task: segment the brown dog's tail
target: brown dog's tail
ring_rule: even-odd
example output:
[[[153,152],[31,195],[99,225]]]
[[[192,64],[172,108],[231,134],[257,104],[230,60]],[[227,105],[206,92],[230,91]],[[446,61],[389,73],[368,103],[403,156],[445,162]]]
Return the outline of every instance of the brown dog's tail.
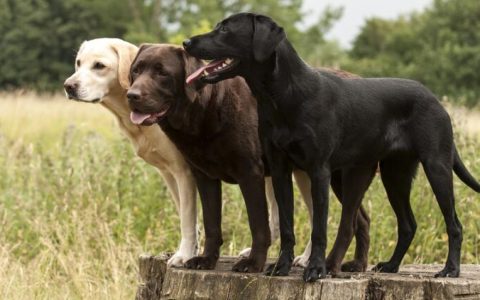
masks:
[[[454,162],[453,169],[455,173],[464,183],[475,191],[479,193],[480,193],[480,185],[476,180],[469,172],[461,160],[457,150],[455,146],[454,153]]]

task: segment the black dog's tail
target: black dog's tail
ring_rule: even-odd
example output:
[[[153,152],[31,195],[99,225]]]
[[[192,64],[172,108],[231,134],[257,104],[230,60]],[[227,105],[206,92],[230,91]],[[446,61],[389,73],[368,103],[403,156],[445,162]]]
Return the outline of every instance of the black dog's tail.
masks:
[[[464,183],[475,191],[479,193],[480,193],[480,185],[476,180],[469,172],[461,160],[457,150],[455,146],[454,153],[454,162],[453,169],[456,174]]]

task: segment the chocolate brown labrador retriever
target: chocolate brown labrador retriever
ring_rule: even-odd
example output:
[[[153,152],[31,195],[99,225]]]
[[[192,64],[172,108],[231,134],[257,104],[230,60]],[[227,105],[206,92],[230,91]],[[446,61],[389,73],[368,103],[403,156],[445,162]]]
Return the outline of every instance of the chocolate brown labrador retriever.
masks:
[[[239,78],[227,80],[218,84],[205,86],[185,85],[186,76],[203,65],[202,61],[189,56],[183,49],[169,45],[142,45],[131,67],[131,86],[127,94],[132,112],[132,121],[146,125],[158,123],[190,163],[196,179],[202,202],[206,238],[203,256],[192,258],[186,265],[188,268],[213,269],[219,256],[219,248],[222,244],[221,227],[221,180],[231,183],[238,183],[245,200],[253,242],[250,257],[241,260],[233,267],[233,271],[250,272],[258,272],[262,270],[265,262],[267,250],[270,243],[264,185],[265,172],[258,132],[256,102],[244,81]],[[367,261],[369,219],[362,208],[358,220],[356,259],[346,266],[360,271],[365,269]],[[332,186],[340,198],[341,175],[335,174],[332,180]]]

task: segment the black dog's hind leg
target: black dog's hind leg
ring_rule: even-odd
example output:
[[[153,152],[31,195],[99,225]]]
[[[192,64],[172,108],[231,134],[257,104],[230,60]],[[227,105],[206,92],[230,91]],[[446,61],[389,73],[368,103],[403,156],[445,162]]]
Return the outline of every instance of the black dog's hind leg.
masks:
[[[380,162],[381,177],[390,203],[396,215],[397,219],[398,240],[393,254],[389,261],[379,263],[372,269],[375,271],[390,273],[398,272],[400,264],[414,237],[416,229],[416,222],[410,204],[410,193],[413,179],[415,175],[418,165],[418,160],[411,158],[403,159],[391,159]]]
[[[340,269],[344,272],[363,272],[366,270],[368,262],[368,254],[370,239],[369,235],[370,219],[362,204],[360,205],[354,225],[356,244],[354,258],[353,260],[343,263]],[[332,189],[338,200],[342,203],[343,196],[342,193],[342,171],[336,171],[332,173],[331,184]],[[376,165],[372,170],[371,178],[374,178],[376,170]],[[371,181],[366,188],[370,185]]]
[[[358,212],[364,195],[374,177],[376,166],[372,167],[361,167],[345,169],[342,170],[342,211],[341,220],[336,239],[333,247],[327,259],[327,271],[334,275],[340,271],[340,265],[342,261],[354,235]]]
[[[287,158],[279,151],[274,151],[265,156],[269,159],[269,163],[272,179],[275,197],[277,202],[279,212],[280,230],[281,246],[279,258],[276,263],[269,265],[266,271],[266,275],[275,276],[286,276],[288,275],[292,265],[294,257],[294,249],[295,241],[293,221],[294,205],[292,178],[292,169],[288,162]],[[264,147],[264,152],[268,151],[268,147]]]
[[[313,218],[312,223],[313,228],[311,237],[312,243],[312,249],[308,266],[304,270],[303,278],[305,282],[312,282],[320,278],[324,278],[326,275],[326,268],[325,255],[327,239],[327,223],[329,200],[330,170],[325,166],[314,168],[309,174],[312,185]]]
[[[453,185],[452,164],[447,157],[440,158],[436,157],[430,157],[430,158],[422,162],[425,172],[432,188],[443,215],[446,225],[448,237],[448,244],[449,248],[448,253],[448,258],[444,269],[435,275],[435,277],[458,277],[460,273],[460,263],[461,247],[463,238],[462,233],[462,226],[457,216],[455,208],[454,199]]]
[[[192,258],[186,262],[185,266],[190,269],[214,269],[219,258],[220,246],[223,244],[221,228],[221,210],[222,206],[221,195],[221,181],[217,179],[211,179],[200,171],[192,167],[192,171],[195,178],[200,196],[202,206],[205,235],[205,241],[203,254]]]
[[[233,266],[232,270],[239,272],[262,272],[267,256],[267,252],[270,245],[270,232],[268,218],[268,210],[265,192],[265,185],[263,168],[257,168],[251,167],[251,173],[247,174],[239,183],[244,199],[246,205],[249,224],[252,237],[252,245],[250,254],[248,258],[243,258]]]

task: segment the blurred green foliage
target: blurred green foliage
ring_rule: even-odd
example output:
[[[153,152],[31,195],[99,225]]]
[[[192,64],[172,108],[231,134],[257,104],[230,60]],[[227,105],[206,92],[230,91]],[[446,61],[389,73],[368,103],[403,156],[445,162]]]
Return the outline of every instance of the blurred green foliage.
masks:
[[[309,49],[308,45],[324,42],[323,32],[339,14],[330,8],[319,21],[303,33],[296,26],[303,18],[301,11],[302,0],[267,0],[263,1],[243,0],[222,1],[218,0],[157,0],[153,1],[139,0],[107,0],[103,1],[83,0],[28,0],[22,1],[0,0],[0,90],[26,88],[41,90],[59,90],[63,81],[73,70],[73,62],[76,51],[83,40],[101,37],[119,37],[136,44],[147,42],[166,42],[179,43],[190,35],[208,31],[220,20],[233,13],[243,11],[253,11],[270,15],[286,28],[290,38],[298,44],[304,44],[303,49]]]
[[[101,37],[119,37],[136,44],[147,42],[162,42],[179,43],[186,37],[208,31],[220,20],[235,12],[250,11],[269,15],[285,28],[289,38],[304,59],[315,66],[329,66],[340,67],[363,76],[381,76],[404,77],[420,80],[440,96],[449,95],[465,104],[473,105],[477,103],[480,93],[480,73],[476,71],[480,68],[480,0],[434,0],[431,6],[423,12],[408,14],[392,20],[373,18],[367,19],[350,50],[342,49],[337,42],[326,39],[325,35],[342,15],[343,9],[339,7],[327,7],[313,24],[306,26],[303,22],[307,13],[301,10],[303,0],[143,0],[26,0],[22,1],[0,0],[0,89],[32,88],[39,90],[59,90],[65,77],[73,71],[73,58],[78,47],[83,40]]]
[[[404,77],[416,79],[424,83],[438,95],[457,96],[462,104],[473,105],[479,103],[480,93],[480,48],[480,0],[435,0],[430,8],[421,13],[412,14],[393,20],[386,20],[375,18],[368,19],[360,33],[355,40],[348,59],[341,66],[364,76],[387,76]]]

